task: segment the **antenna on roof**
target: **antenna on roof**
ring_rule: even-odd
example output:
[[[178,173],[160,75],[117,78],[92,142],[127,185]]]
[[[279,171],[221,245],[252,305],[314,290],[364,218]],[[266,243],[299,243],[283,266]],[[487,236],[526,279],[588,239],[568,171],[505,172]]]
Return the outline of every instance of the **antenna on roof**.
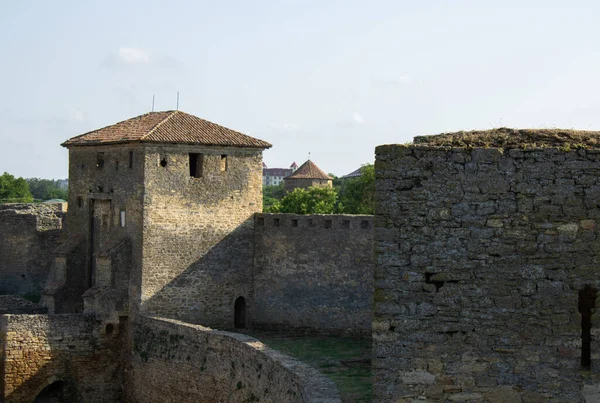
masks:
[[[310,160],[310,159],[311,154],[309,150],[308,155],[308,160]]]
[[[179,110],[179,91],[177,91],[177,110]]]
[[[155,96],[153,93],[152,104],[152,110],[150,111],[154,112],[155,100]]]

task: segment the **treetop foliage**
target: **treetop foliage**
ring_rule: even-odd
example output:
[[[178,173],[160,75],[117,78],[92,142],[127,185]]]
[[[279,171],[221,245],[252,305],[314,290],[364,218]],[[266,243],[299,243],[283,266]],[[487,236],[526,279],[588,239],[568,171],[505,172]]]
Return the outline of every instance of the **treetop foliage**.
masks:
[[[263,188],[263,211],[273,213],[318,214],[374,214],[375,173],[373,164],[366,164],[361,167],[361,175],[357,177],[344,179],[328,174],[333,177],[333,188],[320,188],[296,189],[286,195],[284,189],[283,183],[277,186],[267,186]]]
[[[1,177],[0,175],[0,202],[5,203],[33,202],[33,198],[26,180],[21,177],[16,178],[5,171]]]

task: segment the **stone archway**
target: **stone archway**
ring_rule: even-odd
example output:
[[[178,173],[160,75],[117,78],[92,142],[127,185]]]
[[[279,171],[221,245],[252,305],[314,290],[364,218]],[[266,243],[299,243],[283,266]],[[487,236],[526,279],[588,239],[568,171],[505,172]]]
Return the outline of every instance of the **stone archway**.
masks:
[[[78,399],[76,389],[69,383],[64,381],[56,380],[48,385],[38,393],[33,403],[79,403],[81,399]]]
[[[239,329],[246,328],[246,302],[244,297],[240,296],[235,300],[234,307],[234,327]]]

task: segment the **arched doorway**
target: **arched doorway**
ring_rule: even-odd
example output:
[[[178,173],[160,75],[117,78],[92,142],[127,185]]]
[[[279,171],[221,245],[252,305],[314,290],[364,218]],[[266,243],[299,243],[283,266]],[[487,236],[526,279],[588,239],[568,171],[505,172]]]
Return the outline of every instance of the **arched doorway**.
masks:
[[[55,381],[49,385],[44,388],[35,398],[34,403],[76,403],[80,400],[77,398],[77,394],[73,387],[69,383],[62,381]]]
[[[244,297],[240,296],[235,300],[234,307],[234,328],[246,328],[246,303]]]

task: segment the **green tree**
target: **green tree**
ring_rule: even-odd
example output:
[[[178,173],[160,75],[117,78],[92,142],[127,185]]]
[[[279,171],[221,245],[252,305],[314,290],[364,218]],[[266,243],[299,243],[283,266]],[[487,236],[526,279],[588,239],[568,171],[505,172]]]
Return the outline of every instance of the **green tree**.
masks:
[[[60,199],[67,199],[69,193],[65,190],[60,188],[58,181],[45,179],[35,178],[28,178],[27,183],[29,184],[29,188],[34,198],[39,200]]]
[[[21,177],[17,178],[5,172],[0,178],[0,202],[8,203],[13,202],[32,202],[33,198],[26,180]]]
[[[375,175],[374,164],[366,164],[361,167],[361,175],[353,178],[345,179],[343,183],[339,184],[338,191],[339,191],[338,210],[348,214],[374,214]]]
[[[333,214],[336,209],[337,192],[333,188],[311,187],[307,189],[296,188],[282,199],[279,206],[278,212],[284,213],[307,214]]]
[[[279,212],[280,204],[280,200],[285,196],[284,183],[281,181],[279,185],[267,186],[263,186],[263,212],[270,213],[275,213]]]

